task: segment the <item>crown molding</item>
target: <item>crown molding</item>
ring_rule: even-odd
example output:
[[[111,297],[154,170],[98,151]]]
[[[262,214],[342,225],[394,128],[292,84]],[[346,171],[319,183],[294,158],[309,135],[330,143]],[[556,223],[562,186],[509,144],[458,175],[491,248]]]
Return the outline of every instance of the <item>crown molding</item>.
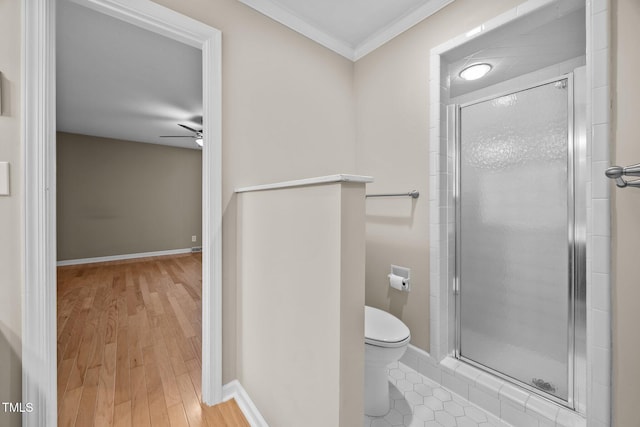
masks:
[[[242,3],[252,8],[266,16],[280,23],[352,61],[354,61],[354,48],[349,44],[334,37],[310,23],[299,17],[289,10],[270,0],[238,0]]]
[[[454,1],[455,0],[431,0],[391,23],[370,36],[355,48],[353,54],[354,62],[360,59],[402,33],[408,30],[425,19],[434,14]]]
[[[331,50],[354,62],[376,49],[454,1],[455,0],[431,0],[419,7],[410,11],[376,32],[355,47],[345,41],[335,37],[300,17],[288,9],[271,0],[238,0],[242,3]]]

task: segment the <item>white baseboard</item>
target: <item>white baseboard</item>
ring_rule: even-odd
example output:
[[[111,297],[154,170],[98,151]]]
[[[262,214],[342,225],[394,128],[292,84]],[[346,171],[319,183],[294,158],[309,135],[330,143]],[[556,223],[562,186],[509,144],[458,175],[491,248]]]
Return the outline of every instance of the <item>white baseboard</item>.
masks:
[[[224,401],[234,398],[239,407],[247,420],[252,427],[268,427],[267,423],[238,380],[233,380],[223,386],[222,392]]]
[[[137,253],[117,255],[100,257],[96,257],[79,259],[58,261],[56,266],[64,266],[85,264],[132,259],[149,257],[173,255],[191,253],[192,249],[190,248],[185,248],[181,249],[176,249],[141,253]]]

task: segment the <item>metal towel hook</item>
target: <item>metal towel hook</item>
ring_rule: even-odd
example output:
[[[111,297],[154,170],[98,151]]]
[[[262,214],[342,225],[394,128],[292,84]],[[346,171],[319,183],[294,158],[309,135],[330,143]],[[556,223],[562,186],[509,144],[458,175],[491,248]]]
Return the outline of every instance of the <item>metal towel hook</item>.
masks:
[[[617,187],[621,188],[630,187],[635,187],[640,188],[640,179],[637,180],[627,181],[622,176],[631,176],[640,177],[640,164],[636,164],[627,167],[613,166],[608,168],[605,172],[606,176],[611,179],[615,179]]]

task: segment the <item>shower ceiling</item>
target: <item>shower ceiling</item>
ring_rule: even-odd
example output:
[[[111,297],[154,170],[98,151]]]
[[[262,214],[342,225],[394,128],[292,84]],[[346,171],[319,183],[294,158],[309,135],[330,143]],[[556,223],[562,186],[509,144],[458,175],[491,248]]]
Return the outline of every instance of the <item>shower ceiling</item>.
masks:
[[[585,36],[585,14],[584,1],[568,0],[526,16],[476,38],[446,53],[443,57],[444,63],[448,63],[448,68],[450,83],[450,97],[455,97],[528,73],[578,57],[584,56],[586,51]],[[470,64],[488,62],[493,68],[486,76],[477,80],[467,81],[459,77],[459,72]]]

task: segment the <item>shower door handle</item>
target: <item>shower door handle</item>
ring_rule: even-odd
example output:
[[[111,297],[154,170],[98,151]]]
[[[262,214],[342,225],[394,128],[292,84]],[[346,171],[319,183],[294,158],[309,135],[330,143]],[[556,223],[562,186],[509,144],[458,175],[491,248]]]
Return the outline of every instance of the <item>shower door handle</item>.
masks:
[[[635,176],[640,177],[640,164],[637,164],[626,167],[614,166],[608,168],[605,172],[605,174],[608,178],[616,180],[616,184],[619,188],[630,187],[636,187],[640,188],[640,180],[626,181],[622,176]]]
[[[624,167],[622,169],[622,174],[626,176],[640,176],[640,164],[635,164],[635,165]]]

